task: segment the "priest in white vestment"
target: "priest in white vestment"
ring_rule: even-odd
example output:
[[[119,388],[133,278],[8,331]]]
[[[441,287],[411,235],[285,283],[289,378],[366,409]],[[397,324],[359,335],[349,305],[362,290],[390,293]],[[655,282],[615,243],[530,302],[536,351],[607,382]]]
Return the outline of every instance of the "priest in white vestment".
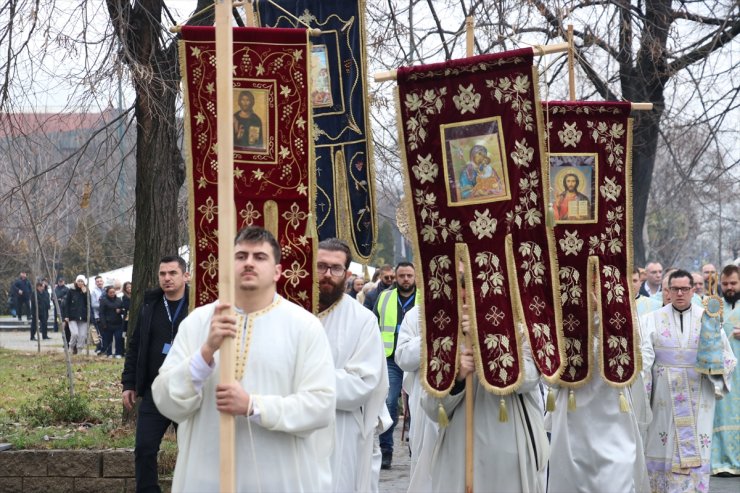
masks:
[[[732,387],[730,392],[722,399],[717,402],[714,418],[711,469],[713,474],[740,476],[740,371],[735,371],[732,377]],[[723,268],[720,278],[724,305],[723,328],[736,357],[740,356],[740,272],[737,266],[731,264]]]
[[[323,324],[331,347],[336,377],[336,422],[334,448],[331,458],[333,491],[339,493],[372,491],[372,463],[374,432],[388,392],[387,366],[377,320],[373,313],[344,292],[344,285],[350,274],[348,269],[352,259],[350,250],[347,244],[335,237],[319,242],[316,259],[319,293],[319,317]]]
[[[421,360],[421,333],[419,309],[417,305],[406,314],[400,328],[395,355],[396,364],[404,371],[403,387],[409,396],[408,400],[410,411],[411,420],[409,432],[409,443],[411,451],[409,493],[426,493],[432,490],[431,460],[438,433],[438,425],[425,414],[421,407],[421,397],[424,391],[421,385],[419,372]]]
[[[651,489],[655,492],[709,492],[710,454],[716,388],[722,393],[728,390],[727,385],[736,361],[724,333],[721,333],[726,374],[706,376],[695,370],[703,309],[692,304],[693,284],[691,274],[683,270],[677,270],[670,275],[668,282],[672,303],[641,318],[641,332],[645,340],[643,346],[643,375],[650,398],[652,417],[646,436],[646,458]]]
[[[539,382],[540,376],[531,354],[527,335],[520,327],[522,346],[524,379],[517,391],[504,397],[487,392],[474,375],[474,466],[473,492],[545,492],[544,474],[549,455],[549,445],[544,429]],[[438,417],[438,409],[440,401],[449,419],[448,426],[440,429],[433,456],[432,467],[432,492],[465,492],[465,375],[475,372],[472,349],[461,347],[460,366],[456,384],[449,395],[440,400],[425,392],[422,397],[422,407],[429,417],[436,421]],[[508,420],[504,422],[499,421],[500,402],[502,397],[508,413]],[[468,315],[463,315],[463,331],[468,332]]]
[[[312,314],[276,294],[276,282],[281,277],[280,247],[271,234],[262,228],[250,227],[240,230],[235,242],[235,316],[228,315],[230,306],[216,302],[196,309],[181,323],[178,334],[152,386],[153,400],[162,414],[178,423],[178,454],[172,487],[173,492],[219,492],[219,421],[221,412],[234,415],[236,422],[235,450],[236,488],[237,492],[307,492],[328,491],[331,486],[330,458],[333,441],[335,401],[335,378],[330,346],[320,321]],[[236,338],[236,379],[230,383],[219,383],[219,348],[226,337]]]

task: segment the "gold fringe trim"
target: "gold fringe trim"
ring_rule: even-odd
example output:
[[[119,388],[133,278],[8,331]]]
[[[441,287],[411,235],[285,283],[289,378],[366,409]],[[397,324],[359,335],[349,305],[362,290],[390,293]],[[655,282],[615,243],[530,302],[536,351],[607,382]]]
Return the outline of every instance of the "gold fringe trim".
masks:
[[[278,206],[276,202],[272,200],[267,200],[264,204],[263,210],[264,218],[264,225],[265,229],[269,231],[273,236],[279,240],[280,236],[278,230],[278,223],[279,211]]]
[[[441,402],[438,405],[438,425],[442,428],[446,428],[449,424],[449,420],[444,408]]]
[[[413,197],[410,182],[408,160],[405,150],[406,148],[404,132],[405,127],[401,119],[400,89],[396,86],[394,92],[394,100],[396,108],[396,116],[398,135],[398,144],[401,161],[401,167],[403,175],[403,182],[404,192],[408,197]],[[438,390],[428,384],[428,350],[426,337],[421,337],[421,348],[420,379],[421,385],[427,393],[436,398],[442,398],[448,395],[455,383],[454,377],[446,389]],[[417,291],[416,297],[419,310],[419,327],[426,327],[424,288],[426,282],[419,255],[414,255],[413,262],[415,267]],[[416,216],[411,210],[408,218],[410,230],[416,232],[411,235],[410,242],[414,252],[420,252],[419,237],[417,233],[419,230],[416,223]],[[459,351],[455,351],[455,368],[459,368]],[[317,290],[318,285],[314,282]],[[459,339],[455,342],[459,344]]]
[[[363,276],[365,281],[367,282],[371,280],[371,277],[369,273],[368,264],[366,263],[364,263],[362,264],[363,268]]]
[[[707,375],[721,375],[723,376],[727,374],[726,370],[722,369],[710,369],[695,367],[694,370],[698,373],[699,373]]]
[[[568,411],[575,411],[576,409],[576,402],[575,393],[573,389],[569,389],[568,400],[568,406],[567,404]]]
[[[619,402],[620,412],[625,413],[629,412],[629,405],[625,395],[623,391],[619,391]]]
[[[190,117],[189,94],[187,79],[188,70],[187,65],[187,50],[186,43],[182,38],[178,42],[179,59],[181,70],[183,99],[184,107],[185,156],[187,175],[188,197],[189,263],[194,273],[199,269],[199,264],[197,256],[197,244],[195,219],[195,213],[196,209],[195,202],[194,165],[193,160]],[[196,289],[189,289],[189,295],[188,306],[190,312],[196,307],[197,300],[196,295]],[[192,282],[193,287],[197,286],[199,279],[195,278]]]
[[[534,89],[534,104],[537,123],[539,129],[538,136],[538,142],[540,153],[541,193],[545,208],[545,223],[547,246],[550,264],[550,278],[555,322],[553,342],[556,344],[560,363],[558,367],[551,376],[541,375],[542,380],[551,385],[558,383],[566,367],[567,359],[564,341],[562,307],[560,303],[560,290],[559,267],[556,254],[557,250],[554,229],[554,211],[550,199],[550,184],[548,147],[545,143],[545,136],[548,131],[544,121],[543,111],[543,104],[540,98],[539,73],[537,66],[532,64],[532,78]]]
[[[500,399],[499,410],[499,422],[508,422],[508,414],[505,401],[503,395]]]
[[[555,394],[552,387],[549,387],[547,396],[546,401],[546,411],[549,412],[554,412],[556,408],[555,401]]]

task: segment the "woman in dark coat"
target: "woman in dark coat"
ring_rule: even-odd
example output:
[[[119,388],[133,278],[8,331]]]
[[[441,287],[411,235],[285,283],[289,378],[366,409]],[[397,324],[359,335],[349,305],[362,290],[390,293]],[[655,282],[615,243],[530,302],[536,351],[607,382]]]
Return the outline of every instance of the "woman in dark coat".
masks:
[[[89,320],[91,316],[88,290],[86,284],[86,278],[82,275],[78,275],[76,279],[74,287],[70,289],[65,302],[65,320],[68,324],[70,331],[70,339],[69,344],[72,349],[73,354],[77,354],[79,349],[83,349],[87,342]]]
[[[113,338],[115,338],[116,354],[115,358],[122,358],[123,354],[123,303],[121,299],[116,296],[116,289],[112,286],[108,286],[105,291],[105,295],[101,297],[99,310],[100,318],[100,323],[102,328],[103,348],[107,357],[112,357],[112,348]]]

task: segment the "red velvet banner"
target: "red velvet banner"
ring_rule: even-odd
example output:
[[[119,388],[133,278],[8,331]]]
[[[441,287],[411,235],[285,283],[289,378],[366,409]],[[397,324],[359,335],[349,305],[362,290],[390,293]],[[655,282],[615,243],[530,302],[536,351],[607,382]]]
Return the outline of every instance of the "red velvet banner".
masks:
[[[398,70],[400,128],[405,153],[407,194],[411,197],[410,228],[416,248],[417,284],[424,294],[420,307],[425,329],[422,352],[422,382],[433,395],[443,396],[453,385],[457,367],[459,311],[458,260],[464,264],[465,294],[473,316],[472,338],[478,376],[487,390],[499,394],[513,393],[523,380],[522,342],[519,327],[525,327],[536,363],[545,381],[556,382],[564,364],[559,328],[561,317],[553,232],[546,224],[548,179],[543,149],[541,107],[538,100],[537,77],[529,49]]]
[[[593,314],[599,315],[598,351],[602,376],[608,384],[622,386],[631,383],[639,370],[640,360],[630,282],[632,269],[631,126],[629,102],[544,102],[548,129],[551,196],[556,224],[555,228],[566,355],[566,368],[561,378],[561,384],[571,388],[580,386],[592,378],[594,336]],[[591,295],[595,291],[596,305]]]
[[[229,116],[234,132],[234,203],[227,206],[236,208],[237,229],[253,224],[265,227],[275,235],[281,246],[283,275],[278,284],[278,291],[289,300],[312,310],[316,299],[313,281],[314,221],[310,213],[315,192],[308,73],[309,52],[306,29],[235,28],[233,34],[233,82],[234,114]],[[215,32],[213,27],[186,27],[182,31],[180,54],[185,96],[185,116],[188,157],[190,204],[189,220],[193,276],[191,294],[196,307],[218,298],[218,245],[217,216],[221,205],[217,203],[216,112],[216,75]]]

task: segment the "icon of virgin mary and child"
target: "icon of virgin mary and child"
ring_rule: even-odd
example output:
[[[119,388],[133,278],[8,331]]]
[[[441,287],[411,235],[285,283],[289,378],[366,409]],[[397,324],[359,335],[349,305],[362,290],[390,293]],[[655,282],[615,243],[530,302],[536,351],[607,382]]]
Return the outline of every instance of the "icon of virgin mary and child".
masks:
[[[492,166],[488,151],[483,145],[474,145],[471,149],[469,155],[469,160],[461,172],[459,185],[462,199],[470,199],[494,196],[500,196],[505,194],[504,184]]]

